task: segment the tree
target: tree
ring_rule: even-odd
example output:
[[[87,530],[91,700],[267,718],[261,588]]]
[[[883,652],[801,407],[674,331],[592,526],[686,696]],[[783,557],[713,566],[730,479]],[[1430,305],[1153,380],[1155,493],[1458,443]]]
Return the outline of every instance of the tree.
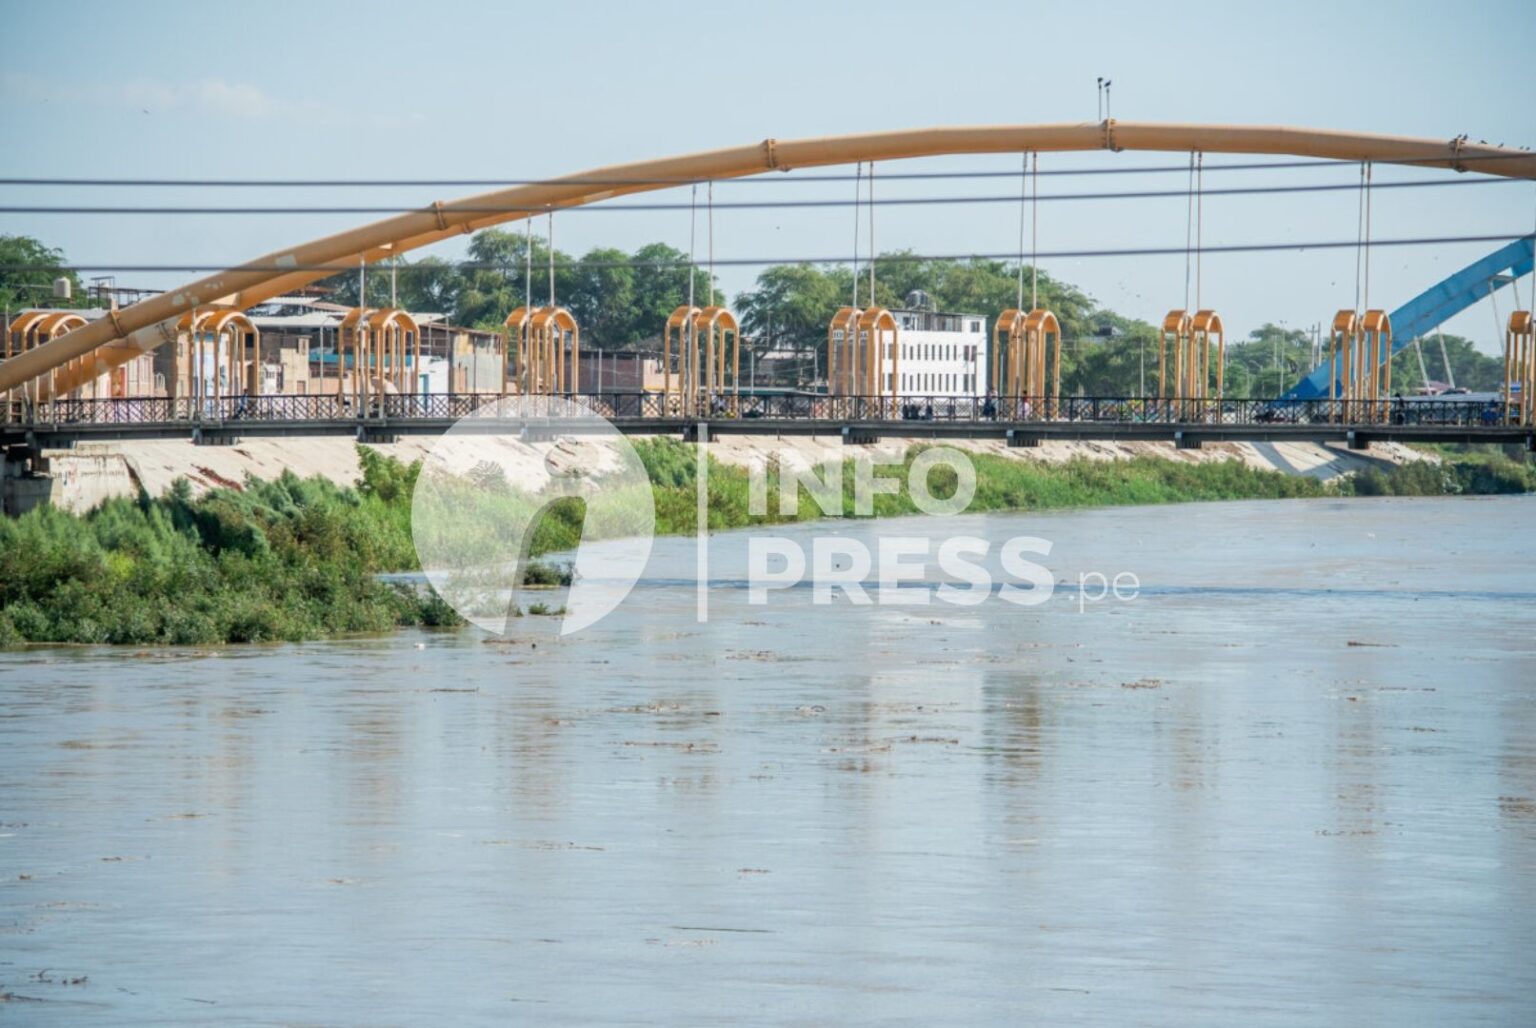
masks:
[[[1447,384],[1452,373],[1457,387],[1479,392],[1501,390],[1504,377],[1503,357],[1487,355],[1477,350],[1471,340],[1455,335],[1424,337],[1420,342],[1426,370],[1431,381]],[[1393,358],[1392,390],[1410,396],[1426,383],[1419,369],[1418,357],[1411,343]],[[1445,352],[1444,360],[1441,355],[1442,338]],[[1445,368],[1447,360],[1450,365],[1450,373]]]
[[[550,252],[544,240],[534,237],[530,245],[525,235],[506,230],[491,229],[475,234],[469,246],[469,262],[476,266],[462,269],[462,284],[453,318],[460,324],[474,328],[500,329],[509,313],[529,300],[536,307],[547,304],[550,287],[549,269]],[[571,258],[557,249],[554,253],[554,288],[557,303],[573,294],[577,279]]]
[[[1250,333],[1248,339],[1229,343],[1227,351],[1227,365],[1224,389],[1226,395],[1238,398],[1265,398],[1281,395],[1312,369],[1312,338],[1309,332],[1266,323]]]
[[[572,292],[564,301],[580,325],[583,341],[594,348],[607,350],[623,348],[643,337],[635,316],[636,302],[636,276],[628,255],[617,248],[595,248],[584,255],[576,267]]]
[[[767,267],[758,277],[756,287],[736,297],[745,332],[770,347],[817,353],[824,363],[828,322],[836,309],[853,301],[853,270],[846,266],[817,266],[802,264]],[[884,307],[901,308],[912,290],[925,290],[940,311],[982,314],[991,322],[1004,310],[1017,305],[1020,265],[991,260],[921,260],[908,250],[884,252],[875,259],[875,300]],[[1062,363],[1064,388],[1076,387],[1075,368],[1107,313],[1099,311],[1086,294],[1041,272],[1038,277],[1039,304],[1057,314],[1065,343]],[[868,304],[868,264],[859,269],[860,305]],[[1029,267],[1024,266],[1025,306],[1031,301]],[[1106,370],[1102,366],[1092,377],[1102,381]]]
[[[745,336],[754,342],[758,352],[775,349],[806,353],[820,351],[824,360],[828,322],[839,306],[846,305],[851,298],[851,276],[846,269],[832,269],[805,264],[768,266],[758,277],[755,289],[741,294],[736,298],[736,310]]]
[[[77,273],[66,268],[67,261],[61,250],[48,247],[35,238],[19,235],[0,235],[0,304],[11,311],[41,306],[64,307],[81,307],[87,302]],[[61,277],[68,279],[71,285],[70,300],[54,299],[52,292],[53,281]]]
[[[635,295],[631,333],[635,341],[660,338],[666,321],[676,308],[687,303],[691,290],[694,305],[701,308],[708,306],[711,290],[711,278],[705,269],[689,266],[688,255],[665,243],[652,243],[638,249],[631,259],[634,271]],[[716,287],[714,294],[717,305],[725,302],[725,296]]]

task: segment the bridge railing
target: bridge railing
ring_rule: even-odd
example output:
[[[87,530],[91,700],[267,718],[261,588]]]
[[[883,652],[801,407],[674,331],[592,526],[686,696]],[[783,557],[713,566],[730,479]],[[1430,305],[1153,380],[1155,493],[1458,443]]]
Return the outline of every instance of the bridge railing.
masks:
[[[1396,398],[1372,401],[1262,399],[1174,399],[1118,397],[1019,398],[932,396],[835,396],[801,393],[686,398],[641,392],[610,392],[566,397],[523,397],[519,410],[546,399],[554,414],[566,399],[577,400],[605,418],[626,421],[674,421],[746,419],[809,421],[849,424],[918,422],[1093,423],[1164,425],[1378,425],[1492,427],[1506,423],[1505,404],[1489,399]],[[189,424],[256,422],[379,422],[459,420],[501,399],[495,394],[384,395],[363,403],[344,396],[324,394],[205,398],[144,397],[48,400],[35,404],[14,398],[4,404],[5,422],[33,426]]]

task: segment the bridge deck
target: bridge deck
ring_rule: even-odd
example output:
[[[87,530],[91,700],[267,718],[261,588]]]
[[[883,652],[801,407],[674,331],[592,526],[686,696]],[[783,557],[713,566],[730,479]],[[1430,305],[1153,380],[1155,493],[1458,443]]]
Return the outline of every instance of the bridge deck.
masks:
[[[1536,427],[1508,423],[1502,405],[1484,401],[1426,400],[1377,402],[1242,400],[1183,401],[1134,398],[1070,398],[1051,403],[953,398],[832,397],[798,394],[759,397],[724,397],[691,406],[649,393],[584,395],[575,399],[623,432],[697,438],[699,433],[834,436],[856,443],[887,437],[946,439],[1002,439],[1024,447],[1051,439],[1171,441],[1186,447],[1221,441],[1345,442],[1357,447],[1380,441],[1517,444],[1536,449]],[[216,445],[242,437],[347,435],[376,442],[403,435],[440,434],[454,427],[533,436],[568,427],[559,417],[540,416],[540,396],[511,401],[520,409],[517,416],[497,417],[489,407],[497,396],[451,396],[389,396],[358,413],[346,399],[333,396],[232,397],[197,402],[160,398],[58,401],[33,407],[14,406],[0,427],[0,446],[43,449],[91,441],[187,438]]]

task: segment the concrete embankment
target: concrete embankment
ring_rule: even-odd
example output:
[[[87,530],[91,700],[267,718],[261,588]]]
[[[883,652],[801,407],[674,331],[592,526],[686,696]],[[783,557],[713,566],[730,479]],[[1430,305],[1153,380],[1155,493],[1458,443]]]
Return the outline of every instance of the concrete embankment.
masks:
[[[302,477],[318,475],[348,486],[361,475],[354,442],[346,437],[253,438],[228,446],[200,446],[186,440],[147,440],[82,444],[74,449],[46,451],[29,466],[7,463],[4,481],[4,512],[14,515],[43,503],[82,513],[111,497],[136,495],[140,489],[159,496],[178,478],[186,478],[198,494],[219,486],[239,487],[248,477],[274,478],[287,469]],[[1377,443],[1367,452],[1316,443],[1211,443],[1200,449],[1178,449],[1170,442],[1047,441],[1035,448],[1010,448],[1001,440],[956,440],[946,443],[962,450],[1026,461],[1061,463],[1077,458],[1112,461],[1147,455],[1185,464],[1235,460],[1262,469],[1328,480],[1369,467],[1425,459],[1425,455],[1401,444]],[[784,465],[812,466],[864,452],[895,460],[911,445],[933,441],[890,437],[864,447],[849,447],[838,437],[741,436],[726,436],[709,444],[712,455],[723,463],[747,467],[774,456]],[[512,438],[499,441],[506,450],[503,463],[513,483],[530,484],[542,479],[543,456],[532,447]],[[425,456],[437,440],[423,435],[374,447],[407,463]]]

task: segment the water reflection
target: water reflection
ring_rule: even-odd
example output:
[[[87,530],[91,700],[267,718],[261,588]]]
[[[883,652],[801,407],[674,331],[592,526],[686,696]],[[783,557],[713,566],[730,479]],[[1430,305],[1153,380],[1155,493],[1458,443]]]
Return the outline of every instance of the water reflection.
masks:
[[[562,639],[533,617],[504,645],[465,631],[294,647],[157,653],[57,650],[0,656],[0,986],[28,1023],[654,1022],[806,1023],[878,1018],[899,1022],[1304,1023],[1527,1020],[1536,991],[1536,597],[1529,596],[1532,539],[1489,529],[1527,516],[1529,502],[1251,504],[968,520],[965,531],[1052,537],[1051,570],[1069,582],[1081,569],[1134,569],[1147,586],[1139,601],[1078,611],[1068,590],[1043,607],[818,608],[801,589],[754,608],[741,589],[716,589],[709,624],[695,622],[688,542],[666,541],[637,599],[591,634]],[[738,537],[714,540],[714,570],[726,580],[742,571]]]

